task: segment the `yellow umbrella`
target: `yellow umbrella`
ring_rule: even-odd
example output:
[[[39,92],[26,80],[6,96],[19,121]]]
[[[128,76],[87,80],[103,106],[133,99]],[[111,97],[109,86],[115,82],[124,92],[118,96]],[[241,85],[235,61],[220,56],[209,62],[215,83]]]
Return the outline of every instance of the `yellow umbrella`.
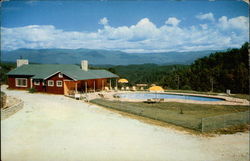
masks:
[[[153,86],[149,88],[149,91],[152,92],[164,92],[164,89],[160,86]]]
[[[119,79],[118,82],[121,83],[128,83],[128,80],[126,79]]]

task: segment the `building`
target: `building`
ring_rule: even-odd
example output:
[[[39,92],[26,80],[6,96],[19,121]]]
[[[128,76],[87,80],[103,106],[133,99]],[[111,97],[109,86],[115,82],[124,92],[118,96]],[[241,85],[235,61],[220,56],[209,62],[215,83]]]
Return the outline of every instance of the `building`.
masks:
[[[17,68],[7,73],[8,77],[8,84],[10,89],[22,89],[26,90],[30,88],[35,88],[39,92],[44,92],[48,93],[69,95],[69,94],[81,92],[93,92],[103,90],[107,86],[112,87],[111,79],[117,79],[118,76],[108,71],[104,70],[94,70],[88,69],[88,61],[85,60],[81,61],[81,67],[77,65],[67,64],[29,64],[27,60],[21,59],[17,59]]]

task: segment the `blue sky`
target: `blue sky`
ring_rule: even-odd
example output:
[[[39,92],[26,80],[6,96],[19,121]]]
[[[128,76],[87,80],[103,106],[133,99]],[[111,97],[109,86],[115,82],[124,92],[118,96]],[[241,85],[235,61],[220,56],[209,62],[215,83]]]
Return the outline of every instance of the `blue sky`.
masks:
[[[128,52],[153,52],[176,51],[195,51],[200,50],[223,49],[234,47],[238,47],[248,40],[248,26],[249,22],[248,17],[248,4],[239,0],[209,1],[196,0],[190,1],[170,1],[165,0],[151,1],[118,1],[113,0],[105,1],[59,1],[10,1],[2,3],[1,31],[2,35],[2,50],[12,50],[20,48],[66,48],[70,49],[81,48],[120,50]]]

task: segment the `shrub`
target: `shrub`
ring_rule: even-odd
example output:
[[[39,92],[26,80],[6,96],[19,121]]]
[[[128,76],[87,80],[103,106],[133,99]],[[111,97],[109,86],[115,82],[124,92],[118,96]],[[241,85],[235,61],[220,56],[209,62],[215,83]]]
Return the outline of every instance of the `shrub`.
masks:
[[[6,104],[7,97],[5,93],[3,92],[1,92],[1,108],[5,108]]]
[[[29,88],[29,93],[35,93],[37,90],[36,89],[32,87],[33,88]]]
[[[189,85],[185,85],[181,88],[184,90],[191,90],[191,87]]]
[[[184,114],[182,108],[180,108],[180,114]]]

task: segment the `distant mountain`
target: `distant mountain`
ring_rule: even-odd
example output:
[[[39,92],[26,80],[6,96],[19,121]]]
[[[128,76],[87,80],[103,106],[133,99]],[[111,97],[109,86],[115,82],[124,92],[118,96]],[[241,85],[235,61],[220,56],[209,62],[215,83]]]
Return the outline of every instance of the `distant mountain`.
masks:
[[[35,63],[62,64],[79,64],[81,60],[88,60],[90,64],[97,65],[104,65],[102,64],[111,65],[119,65],[138,64],[142,64],[149,63],[170,65],[171,64],[191,64],[195,60],[202,57],[207,56],[216,51],[211,50],[209,51],[182,52],[173,52],[151,53],[127,53],[119,51],[104,50],[84,49],[17,49],[19,50],[7,51],[2,51],[1,60],[4,61],[14,61],[21,57]]]

